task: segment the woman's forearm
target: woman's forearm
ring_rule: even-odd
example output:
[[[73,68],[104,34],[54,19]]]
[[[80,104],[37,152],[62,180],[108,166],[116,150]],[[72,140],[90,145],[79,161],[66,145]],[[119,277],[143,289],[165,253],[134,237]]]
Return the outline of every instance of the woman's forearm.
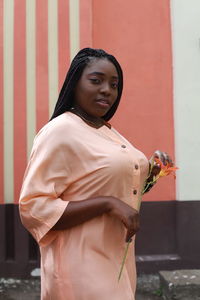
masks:
[[[70,201],[63,214],[58,221],[54,226],[52,229],[55,230],[62,230],[74,227],[94,218],[99,216],[105,213],[108,213],[111,209],[111,197],[98,197],[96,198],[78,201]]]
[[[127,229],[126,242],[128,242],[131,238],[139,229],[139,216],[138,211],[131,207],[127,204],[120,200],[114,197],[99,197],[80,201],[71,201],[66,208],[63,214],[55,225],[52,229],[55,230],[61,230],[68,229],[81,224],[94,218],[103,215],[104,213],[108,213],[113,216],[119,219]]]

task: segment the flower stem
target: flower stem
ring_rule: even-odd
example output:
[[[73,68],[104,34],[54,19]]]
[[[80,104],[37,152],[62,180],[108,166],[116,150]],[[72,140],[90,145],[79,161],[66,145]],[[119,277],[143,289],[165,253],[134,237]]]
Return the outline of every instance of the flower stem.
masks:
[[[120,270],[118,278],[118,283],[121,277],[124,266],[128,251],[130,243],[132,242],[130,241],[128,242],[127,243],[124,255]]]
[[[156,183],[157,179],[159,178],[157,177],[152,181],[148,182],[146,186],[142,192],[142,195],[145,193],[149,186],[155,183]]]

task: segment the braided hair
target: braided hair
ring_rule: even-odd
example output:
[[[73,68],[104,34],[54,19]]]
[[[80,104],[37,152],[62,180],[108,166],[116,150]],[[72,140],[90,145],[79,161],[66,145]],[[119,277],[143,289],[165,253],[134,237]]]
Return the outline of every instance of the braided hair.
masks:
[[[123,74],[120,65],[114,56],[105,52],[105,51],[101,49],[85,48],[80,50],[77,54],[72,61],[59,95],[55,108],[50,120],[51,120],[63,113],[70,110],[73,105],[74,101],[74,92],[76,85],[82,74],[84,69],[89,63],[93,59],[106,59],[113,63],[116,68],[118,75],[119,79],[118,90],[118,95],[116,100],[108,112],[102,117],[105,121],[109,121],[113,116],[116,111],[119,104],[122,92],[123,86]]]

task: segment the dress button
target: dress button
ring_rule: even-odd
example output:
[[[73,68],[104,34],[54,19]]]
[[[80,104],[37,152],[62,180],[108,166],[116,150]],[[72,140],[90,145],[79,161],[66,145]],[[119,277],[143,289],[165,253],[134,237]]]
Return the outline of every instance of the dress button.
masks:
[[[135,169],[138,169],[139,168],[137,164],[135,165]]]
[[[126,145],[122,144],[124,145],[121,145],[122,148],[126,148]]]
[[[137,190],[133,190],[133,194],[136,195],[137,194]]]

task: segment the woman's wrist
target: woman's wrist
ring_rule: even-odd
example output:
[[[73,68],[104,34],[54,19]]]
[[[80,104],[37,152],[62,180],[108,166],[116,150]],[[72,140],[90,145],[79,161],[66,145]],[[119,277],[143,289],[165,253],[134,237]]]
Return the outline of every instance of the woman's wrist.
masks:
[[[105,199],[104,197],[105,205],[107,213],[109,213],[113,214],[116,209],[117,205],[117,203],[119,200],[119,199],[112,197],[105,197]]]

